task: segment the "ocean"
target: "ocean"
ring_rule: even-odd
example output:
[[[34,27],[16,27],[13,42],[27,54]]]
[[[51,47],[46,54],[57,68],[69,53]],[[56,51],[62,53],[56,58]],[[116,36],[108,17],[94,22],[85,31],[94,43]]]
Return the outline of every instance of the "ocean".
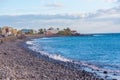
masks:
[[[120,73],[120,34],[94,34],[96,35],[88,36],[79,36],[61,37],[56,37],[42,38],[34,39],[30,41],[25,42],[30,45],[29,48],[35,51],[39,52],[43,55],[46,55],[50,57],[51,58],[62,61],[66,61],[83,62],[84,64],[85,65],[89,67],[90,64],[90,68],[95,69],[102,71],[108,71],[108,72],[113,74],[118,77]],[[91,66],[92,64],[92,68]]]

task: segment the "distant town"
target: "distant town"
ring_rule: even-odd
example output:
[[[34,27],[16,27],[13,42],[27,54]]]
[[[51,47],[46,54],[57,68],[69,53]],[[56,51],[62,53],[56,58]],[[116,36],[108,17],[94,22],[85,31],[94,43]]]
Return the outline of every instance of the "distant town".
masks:
[[[5,26],[3,27],[1,27],[0,30],[0,37],[14,36],[27,35],[37,35],[50,36],[76,36],[81,34],[79,33],[75,30],[71,30],[70,28],[66,28],[62,30],[58,29],[60,28],[55,28],[51,27],[47,29],[44,28],[43,30],[42,28],[37,30],[31,29],[23,29],[19,30],[12,28],[14,27]]]

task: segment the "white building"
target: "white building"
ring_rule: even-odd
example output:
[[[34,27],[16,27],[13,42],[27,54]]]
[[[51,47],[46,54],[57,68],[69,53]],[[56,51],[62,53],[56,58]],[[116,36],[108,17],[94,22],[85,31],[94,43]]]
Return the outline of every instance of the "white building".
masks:
[[[2,29],[2,35],[7,36],[12,35],[13,28],[12,27],[4,26]]]
[[[60,31],[57,29],[55,29],[51,27],[52,28],[50,28],[44,33],[47,35],[53,35],[58,33]]]

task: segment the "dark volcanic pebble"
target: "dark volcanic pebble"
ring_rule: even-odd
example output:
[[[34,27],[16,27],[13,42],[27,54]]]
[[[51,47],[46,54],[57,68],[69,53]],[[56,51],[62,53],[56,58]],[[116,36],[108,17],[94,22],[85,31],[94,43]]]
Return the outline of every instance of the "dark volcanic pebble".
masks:
[[[4,55],[7,55],[7,53],[4,53]]]
[[[106,74],[109,72],[105,71],[102,73]]]

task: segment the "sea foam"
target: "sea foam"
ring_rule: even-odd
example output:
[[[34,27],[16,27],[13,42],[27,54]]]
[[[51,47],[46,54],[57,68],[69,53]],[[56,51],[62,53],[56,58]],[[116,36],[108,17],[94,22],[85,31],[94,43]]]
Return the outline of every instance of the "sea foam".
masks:
[[[113,36],[107,36],[101,35],[103,36],[96,35],[89,37],[73,37],[55,38],[49,38],[51,39],[46,38],[36,39],[32,41],[28,41],[25,43],[30,45],[31,46],[27,46],[34,51],[38,52],[42,55],[44,55],[48,56],[48,57],[53,59],[62,61],[67,62],[67,61],[72,62],[73,60],[76,65],[77,64],[85,66],[84,69],[85,70],[89,72],[95,73],[99,75],[100,76],[104,77],[108,76],[107,77],[105,80],[109,79],[107,80],[115,79],[120,80],[120,68],[118,65],[116,68],[115,64],[116,62],[119,66],[119,54],[120,48],[119,50],[120,44],[117,42],[119,41],[119,37]],[[81,61],[80,63],[76,61],[74,61],[74,59]],[[55,53],[53,54],[49,53],[52,51],[54,52],[55,49]],[[99,62],[101,63],[95,64],[93,63],[98,61]],[[48,51],[44,50],[44,49],[46,46]],[[104,73],[104,71],[107,71],[107,74]],[[42,51],[40,47],[44,48],[43,49]],[[111,68],[115,68],[116,69],[111,69]],[[100,66],[101,64],[102,66],[102,67]],[[109,43],[109,48],[108,46]],[[57,53],[59,54],[54,54]],[[70,58],[65,58],[68,57]],[[89,62],[90,61],[92,62]]]
[[[26,44],[31,45],[31,46],[27,47],[30,49],[36,52],[38,52],[42,55],[48,56],[50,58],[61,61],[67,62],[71,62],[72,60],[66,58],[58,54],[51,54],[47,52],[43,51],[40,50],[37,45],[34,45],[32,41],[27,41]],[[32,46],[32,45],[33,45],[34,46]]]
[[[27,41],[26,44],[31,45],[33,44],[32,41]]]

